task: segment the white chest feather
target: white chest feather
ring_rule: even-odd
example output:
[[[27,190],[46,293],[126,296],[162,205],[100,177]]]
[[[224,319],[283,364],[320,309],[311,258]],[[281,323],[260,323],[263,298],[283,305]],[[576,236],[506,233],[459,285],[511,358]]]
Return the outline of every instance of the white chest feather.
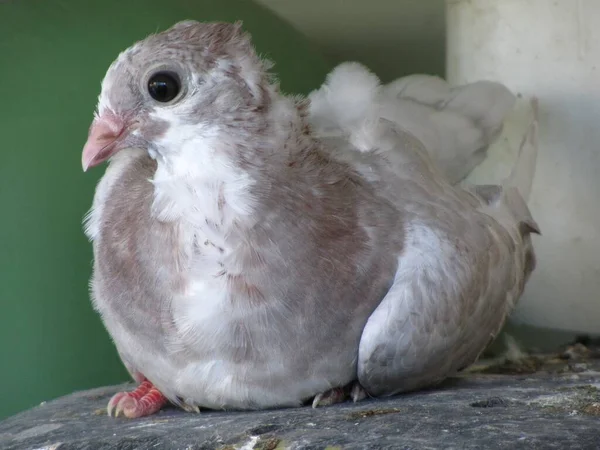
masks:
[[[253,223],[254,199],[250,190],[255,181],[234,164],[222,147],[228,143],[217,137],[216,130],[199,130],[197,126],[180,124],[171,128],[158,143],[168,148],[177,149],[176,153],[158,157],[158,167],[152,182],[154,186],[154,200],[151,213],[157,220],[165,222],[178,222],[182,231],[182,245],[190,255],[191,261],[183,296],[174,301],[174,312],[176,323],[182,334],[190,337],[199,329],[206,329],[216,317],[225,313],[227,292],[226,279],[219,275],[226,271],[230,273],[236,269],[231,266],[240,241],[239,230]]]

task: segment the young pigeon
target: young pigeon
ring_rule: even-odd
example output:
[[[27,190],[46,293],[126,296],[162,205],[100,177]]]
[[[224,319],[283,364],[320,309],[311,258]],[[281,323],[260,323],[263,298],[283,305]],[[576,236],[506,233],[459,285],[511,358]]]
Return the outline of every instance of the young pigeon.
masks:
[[[539,231],[515,185],[455,188],[431,161],[421,143],[395,122],[397,111],[389,101],[368,109],[350,130],[341,122],[342,134],[315,138],[308,120],[308,101],[282,95],[239,24],[183,22],[139,42],[120,54],[104,77],[96,115],[81,157],[84,170],[111,159],[105,174],[98,184],[85,229],[95,251],[91,288],[93,303],[115,343],[124,364],[140,387],[113,396],[107,413],[136,418],[156,412],[168,401],[187,409],[253,409],[296,406],[312,400],[314,406],[370,396],[385,396],[433,385],[473,362],[499,329],[521,293],[536,262],[529,234]],[[535,152],[534,141],[527,140],[521,153]]]

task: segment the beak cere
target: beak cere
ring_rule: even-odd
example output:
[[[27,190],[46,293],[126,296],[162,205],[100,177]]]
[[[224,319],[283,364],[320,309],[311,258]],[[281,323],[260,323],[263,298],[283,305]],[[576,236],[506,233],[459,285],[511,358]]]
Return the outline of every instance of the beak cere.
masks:
[[[84,172],[89,168],[100,164],[105,161],[122,148],[119,144],[119,140],[123,136],[125,129],[124,121],[114,114],[108,113],[101,116],[94,120],[90,128],[88,138],[83,149],[82,156],[82,165]]]

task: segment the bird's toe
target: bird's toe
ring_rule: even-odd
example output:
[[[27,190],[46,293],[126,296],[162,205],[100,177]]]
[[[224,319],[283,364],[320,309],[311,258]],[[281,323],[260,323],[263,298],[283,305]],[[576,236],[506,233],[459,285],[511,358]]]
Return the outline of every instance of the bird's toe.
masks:
[[[112,397],[107,406],[107,412],[109,416],[119,417],[121,414],[128,418],[137,418],[154,414],[160,410],[167,402],[166,397],[147,380],[139,385],[136,389],[130,392],[119,392]]]
[[[355,402],[359,401],[367,397],[367,394],[363,387],[357,382],[353,382],[343,387],[334,388],[319,394],[315,396],[312,403],[312,407],[315,408],[319,406],[326,406],[344,402],[349,399],[351,399]]]

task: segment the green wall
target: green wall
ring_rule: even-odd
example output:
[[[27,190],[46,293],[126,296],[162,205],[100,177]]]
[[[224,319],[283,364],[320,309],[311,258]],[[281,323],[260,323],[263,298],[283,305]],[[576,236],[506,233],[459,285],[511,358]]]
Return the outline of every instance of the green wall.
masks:
[[[75,390],[120,382],[128,379],[109,338],[89,301],[87,285],[91,269],[92,250],[82,231],[81,219],[91,204],[94,186],[105,168],[95,169],[84,175],[80,166],[81,151],[93,113],[102,78],[108,66],[118,53],[136,40],[182,19],[243,21],[253,36],[258,49],[276,62],[284,90],[305,93],[320,84],[331,65],[299,34],[270,12],[248,0],[110,0],[0,0],[0,202],[2,214],[0,226],[0,418]]]

